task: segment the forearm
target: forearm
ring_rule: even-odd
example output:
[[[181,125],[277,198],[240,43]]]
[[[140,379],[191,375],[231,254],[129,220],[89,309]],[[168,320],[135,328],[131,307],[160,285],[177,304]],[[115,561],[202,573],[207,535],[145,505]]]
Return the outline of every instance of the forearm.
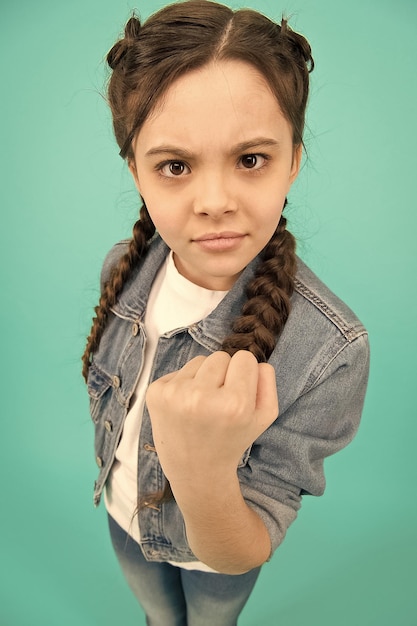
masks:
[[[274,368],[266,363],[258,363],[254,355],[247,351],[238,351],[232,357],[221,351],[206,357],[195,357],[181,369],[163,377],[149,385],[146,398],[152,423],[154,442],[162,469],[170,482],[175,498],[184,518],[189,545],[198,559],[219,572],[234,574],[243,573],[260,565],[270,556],[271,548],[269,534],[261,519],[244,501],[237,476],[237,467],[243,453],[275,420],[279,412]]]
[[[220,475],[204,473],[201,477],[194,475],[187,481],[171,484],[177,503],[180,508],[184,518],[189,545],[198,559],[219,572],[229,574],[240,574],[260,565],[268,559],[271,549],[269,534],[261,518],[247,505],[242,496],[235,470],[228,477],[223,471]]]

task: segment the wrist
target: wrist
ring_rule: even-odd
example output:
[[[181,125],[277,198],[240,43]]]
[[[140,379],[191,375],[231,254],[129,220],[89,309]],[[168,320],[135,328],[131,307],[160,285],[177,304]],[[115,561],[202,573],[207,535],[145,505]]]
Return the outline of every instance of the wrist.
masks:
[[[180,476],[174,475],[170,478],[170,482],[173,493],[178,505],[184,514],[189,508],[195,513],[198,509],[205,508],[206,503],[210,503],[212,508],[220,508],[225,506],[233,500],[243,500],[237,475],[237,468],[213,466],[205,467],[202,466],[197,469],[190,469],[187,473]]]

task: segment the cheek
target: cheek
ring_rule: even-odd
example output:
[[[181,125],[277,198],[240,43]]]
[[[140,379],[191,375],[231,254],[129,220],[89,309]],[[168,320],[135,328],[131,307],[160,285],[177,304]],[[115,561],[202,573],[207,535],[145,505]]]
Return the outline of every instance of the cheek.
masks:
[[[263,202],[259,203],[260,209],[260,226],[266,229],[271,228],[271,225],[276,224],[279,220],[283,211],[286,195],[286,190],[281,189],[277,191],[276,187],[273,193],[267,194],[263,197]]]
[[[150,216],[155,226],[157,231],[162,234],[164,232],[169,232],[170,221],[167,217],[167,213],[165,212],[159,206],[158,210],[153,210],[152,203],[150,205],[145,201],[146,205]]]
[[[171,247],[178,240],[185,229],[185,225],[181,220],[180,212],[176,208],[172,202],[164,202],[163,199],[154,198],[149,204],[146,204],[148,211],[157,231],[168,245]]]
[[[167,215],[169,217],[168,204],[164,199],[164,194],[158,193],[152,186],[146,185],[146,183],[141,185],[141,195],[146,206],[149,214],[154,224],[158,231],[163,227],[165,222],[168,222]]]
[[[188,206],[183,193],[177,189],[173,189],[169,184],[161,183],[158,185],[143,185],[142,190],[142,196],[146,205],[151,218],[158,232],[175,233],[184,226],[189,216],[186,207]]]

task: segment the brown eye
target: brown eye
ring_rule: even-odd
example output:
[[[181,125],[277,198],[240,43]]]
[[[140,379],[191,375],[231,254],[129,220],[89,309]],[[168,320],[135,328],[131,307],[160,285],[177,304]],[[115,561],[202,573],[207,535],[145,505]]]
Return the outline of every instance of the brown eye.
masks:
[[[168,178],[180,177],[186,175],[190,173],[190,169],[186,163],[180,161],[170,160],[158,165],[156,169],[165,177]]]
[[[251,169],[255,167],[256,167],[258,159],[256,155],[249,154],[247,155],[242,156],[241,161],[243,167],[247,169]]]
[[[245,154],[240,157],[238,163],[238,169],[245,169],[249,170],[258,171],[262,170],[266,165],[270,157],[264,154]]]
[[[185,167],[184,163],[178,161],[174,161],[169,164],[169,170],[172,175],[177,176],[178,176],[184,173],[185,169]]]

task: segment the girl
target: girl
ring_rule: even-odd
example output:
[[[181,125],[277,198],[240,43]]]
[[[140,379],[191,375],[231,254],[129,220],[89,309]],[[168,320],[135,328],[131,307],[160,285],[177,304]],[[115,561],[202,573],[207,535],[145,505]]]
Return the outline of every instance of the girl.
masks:
[[[323,459],[348,444],[357,429],[364,398],[368,369],[367,333],[356,317],[295,255],[295,244],[282,214],[289,191],[299,171],[306,102],[313,61],[309,44],[283,21],[279,25],[251,10],[236,11],[209,1],[192,0],[165,7],[142,24],[134,17],[127,22],[124,37],[110,50],[107,59],[112,71],[108,89],[116,137],[142,200],[139,220],[134,225],[132,239],[116,245],[105,260],[102,276],[102,293],[83,359],[95,430],[95,448],[99,472],[93,501],[98,504],[104,487],[112,541],[126,579],[147,614],[147,623],[156,626],[230,626],[235,624],[264,562],[270,558],[296,516],[303,495],[324,493]]]

